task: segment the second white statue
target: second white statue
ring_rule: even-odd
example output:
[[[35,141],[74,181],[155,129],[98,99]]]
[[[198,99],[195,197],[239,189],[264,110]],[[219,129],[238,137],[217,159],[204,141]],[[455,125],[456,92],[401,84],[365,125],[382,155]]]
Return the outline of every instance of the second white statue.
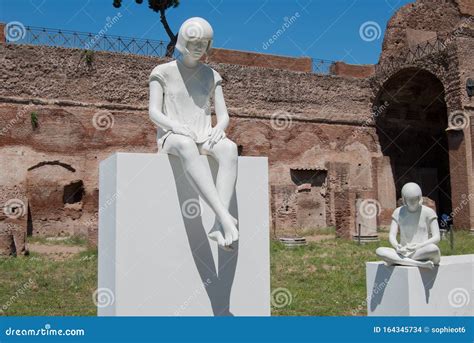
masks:
[[[440,263],[440,251],[437,244],[440,240],[440,235],[436,212],[432,209],[423,205],[423,198],[421,188],[415,183],[411,182],[404,185],[401,191],[403,203],[403,206],[399,207],[393,212],[389,235],[389,241],[394,248],[384,247],[378,247],[375,253],[389,265],[417,266],[418,267],[432,269]],[[397,241],[397,232],[400,232],[400,242]]]
[[[226,137],[225,130],[230,122],[221,85],[222,78],[214,69],[200,62],[201,57],[211,49],[213,38],[213,29],[204,18],[194,17],[185,21],[179,31],[176,47],[181,54],[177,59],[154,68],[149,79],[149,117],[158,127],[158,152],[175,155],[180,159],[186,176],[204,201],[211,207],[216,216],[216,221],[208,234],[209,238],[216,241],[219,246],[227,250],[232,249],[232,242],[238,240],[238,221],[229,212],[230,201],[235,190],[238,157],[236,144]],[[215,185],[209,170],[200,162],[199,155],[209,155],[216,160],[219,166]],[[213,98],[217,122],[213,128],[211,121],[211,102]]]

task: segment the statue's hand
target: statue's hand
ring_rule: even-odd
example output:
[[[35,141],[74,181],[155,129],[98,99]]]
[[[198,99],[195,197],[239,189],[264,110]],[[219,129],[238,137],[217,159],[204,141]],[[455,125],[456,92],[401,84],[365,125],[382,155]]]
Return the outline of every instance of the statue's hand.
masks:
[[[400,254],[405,254],[407,251],[406,247],[401,245],[402,244],[397,244],[396,248],[396,252]]]
[[[222,138],[223,140],[226,136],[225,132],[220,128],[217,126],[212,128],[210,133],[209,136],[209,141],[211,149],[217,142],[219,142]]]
[[[419,249],[419,247],[420,247],[418,243],[408,243],[407,245],[407,249],[411,251],[415,251]]]
[[[187,125],[177,124],[171,127],[172,132],[186,136],[187,136],[195,140],[197,139],[196,135]]]

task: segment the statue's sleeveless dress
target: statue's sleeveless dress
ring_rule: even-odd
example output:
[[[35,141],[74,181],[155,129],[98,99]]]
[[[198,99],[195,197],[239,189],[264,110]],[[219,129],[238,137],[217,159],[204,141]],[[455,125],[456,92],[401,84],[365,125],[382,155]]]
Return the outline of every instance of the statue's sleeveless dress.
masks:
[[[422,205],[417,212],[409,212],[407,206],[402,206],[398,208],[393,212],[392,217],[399,225],[400,239],[400,245],[405,246],[409,243],[419,243],[424,242],[429,239],[431,221],[437,220],[437,215],[434,210],[426,206]],[[409,251],[403,256],[409,257],[415,252],[413,251]]]
[[[211,99],[214,93],[215,87],[222,82],[222,78],[215,70],[208,66],[200,63],[199,65],[193,68],[186,67],[180,60],[175,60],[155,67],[149,77],[150,82],[156,80],[160,83],[163,89],[163,105],[162,112],[171,119],[182,124],[187,125],[196,136],[196,143],[204,143],[209,137],[211,130]],[[158,127],[157,134],[157,139],[159,151],[163,149],[163,145],[166,139],[172,132]]]

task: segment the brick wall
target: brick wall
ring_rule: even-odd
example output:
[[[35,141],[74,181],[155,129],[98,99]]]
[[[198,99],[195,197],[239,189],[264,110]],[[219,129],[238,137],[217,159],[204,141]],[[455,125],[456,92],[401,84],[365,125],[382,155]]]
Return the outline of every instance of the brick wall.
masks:
[[[344,62],[335,62],[331,67],[331,74],[342,76],[360,78],[366,78],[374,75],[375,69],[375,65],[356,65],[348,64]]]
[[[312,72],[312,59],[309,57],[304,57],[298,58],[250,52],[226,49],[213,48],[206,60],[207,62],[216,63],[222,63],[239,65],[261,67],[287,70],[305,72]]]
[[[459,9],[462,14],[474,16],[474,2],[471,0],[456,0],[456,2],[459,7]]]

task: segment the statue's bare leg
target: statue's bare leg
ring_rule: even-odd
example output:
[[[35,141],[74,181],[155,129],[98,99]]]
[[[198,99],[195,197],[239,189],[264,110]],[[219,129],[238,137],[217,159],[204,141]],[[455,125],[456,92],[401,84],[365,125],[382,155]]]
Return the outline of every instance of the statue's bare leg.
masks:
[[[395,249],[386,247],[378,247],[376,251],[377,256],[386,262],[387,264],[392,265],[417,266],[418,267],[432,269],[434,268],[434,263],[431,261],[421,261],[415,260],[411,258],[405,257],[397,253]]]
[[[190,138],[186,136],[177,134],[172,134],[166,138],[163,148],[165,152],[177,156],[180,158],[186,176],[195,187],[198,192],[207,204],[211,207],[223,228],[224,232],[230,232],[237,231],[235,220],[230,214],[228,210],[221,201],[210,172],[200,160],[200,155],[196,143]],[[226,245],[232,244],[232,236],[230,235],[225,240]]]
[[[439,265],[441,254],[439,249],[437,245],[433,244],[429,244],[417,250],[411,257],[412,259],[420,261],[432,261],[435,265]]]
[[[226,208],[229,209],[231,200],[234,193],[237,176],[237,166],[238,156],[236,144],[228,138],[224,138],[218,142],[211,148],[209,142],[207,141],[202,145],[201,150],[202,152],[211,156],[217,161],[219,166],[216,181],[216,187],[221,201]],[[238,231],[233,229],[229,231],[224,230],[224,238],[217,220],[209,233],[209,238],[216,240],[219,244],[219,241],[225,238],[226,244],[230,236],[232,241],[238,240]],[[237,224],[237,220],[235,220],[235,224]]]

